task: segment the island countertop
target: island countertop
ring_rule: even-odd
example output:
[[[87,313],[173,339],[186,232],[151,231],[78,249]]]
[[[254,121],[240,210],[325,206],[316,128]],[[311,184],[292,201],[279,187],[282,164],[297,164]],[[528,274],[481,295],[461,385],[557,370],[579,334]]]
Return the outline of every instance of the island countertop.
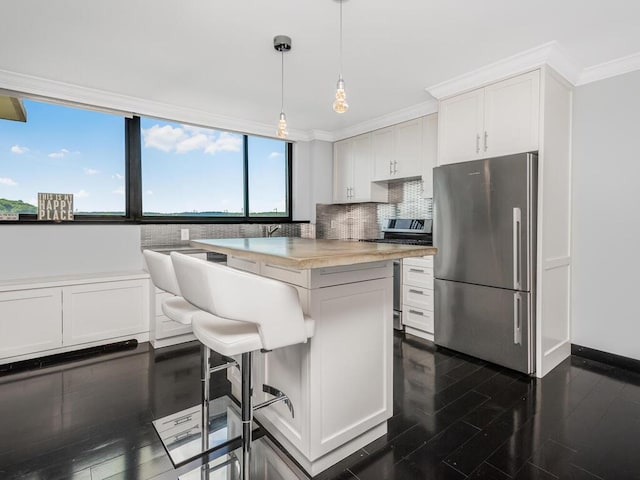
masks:
[[[294,237],[261,237],[253,238],[200,239],[191,241],[191,246],[210,251],[217,252],[257,261],[264,261],[276,265],[301,269],[309,269],[363,263],[402,258],[434,255],[438,252],[436,247],[367,242],[319,239],[309,239]]]

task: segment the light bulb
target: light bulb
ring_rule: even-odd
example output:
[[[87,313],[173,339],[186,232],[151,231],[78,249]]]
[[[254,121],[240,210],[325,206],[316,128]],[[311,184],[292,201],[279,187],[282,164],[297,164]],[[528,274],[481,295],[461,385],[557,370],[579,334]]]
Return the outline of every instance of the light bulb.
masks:
[[[348,110],[349,106],[346,100],[346,94],[344,88],[344,81],[341,76],[340,77],[337,83],[337,87],[335,96],[335,100],[333,104],[333,110],[337,113],[344,113]]]
[[[276,136],[279,138],[286,138],[288,135],[286,119],[284,112],[281,112],[278,123],[278,127],[277,129]]]

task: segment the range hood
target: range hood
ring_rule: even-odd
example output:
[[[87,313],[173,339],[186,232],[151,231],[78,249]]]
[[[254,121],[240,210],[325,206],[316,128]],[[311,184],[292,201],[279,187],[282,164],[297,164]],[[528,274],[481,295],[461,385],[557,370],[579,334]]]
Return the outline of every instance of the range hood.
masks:
[[[0,95],[0,119],[14,120],[15,121],[26,122],[26,111],[21,99],[5,95]]]

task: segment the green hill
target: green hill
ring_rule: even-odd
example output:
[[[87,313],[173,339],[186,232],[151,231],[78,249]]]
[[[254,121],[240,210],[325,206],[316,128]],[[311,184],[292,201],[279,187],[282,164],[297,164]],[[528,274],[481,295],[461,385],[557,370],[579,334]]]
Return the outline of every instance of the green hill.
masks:
[[[33,205],[24,202],[20,200],[11,200],[0,198],[0,213],[8,213],[31,214],[37,214],[37,207]]]

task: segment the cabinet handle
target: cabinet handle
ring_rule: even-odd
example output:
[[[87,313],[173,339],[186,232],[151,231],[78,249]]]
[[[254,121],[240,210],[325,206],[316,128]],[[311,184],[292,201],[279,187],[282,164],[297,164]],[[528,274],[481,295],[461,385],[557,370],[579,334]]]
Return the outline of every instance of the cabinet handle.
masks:
[[[488,149],[488,133],[486,130],[484,133],[484,151],[486,152]]]
[[[393,173],[393,163],[391,160],[389,163],[389,174],[392,175]]]
[[[514,295],[514,317],[513,321],[514,325],[513,324],[514,337],[513,341],[515,345],[520,345],[522,341],[521,322],[520,318],[521,302],[520,293],[516,292]]]
[[[425,293],[422,291],[413,289],[409,289],[410,294],[411,293],[423,295]]]
[[[420,273],[424,273],[424,270],[420,269],[410,268],[409,271],[411,272]]]
[[[480,134],[477,134],[476,137],[476,153],[479,154],[480,152]]]
[[[394,172],[392,173],[397,174],[397,161],[394,161]]]
[[[409,313],[421,316],[424,316],[424,312],[411,309],[410,308]]]

